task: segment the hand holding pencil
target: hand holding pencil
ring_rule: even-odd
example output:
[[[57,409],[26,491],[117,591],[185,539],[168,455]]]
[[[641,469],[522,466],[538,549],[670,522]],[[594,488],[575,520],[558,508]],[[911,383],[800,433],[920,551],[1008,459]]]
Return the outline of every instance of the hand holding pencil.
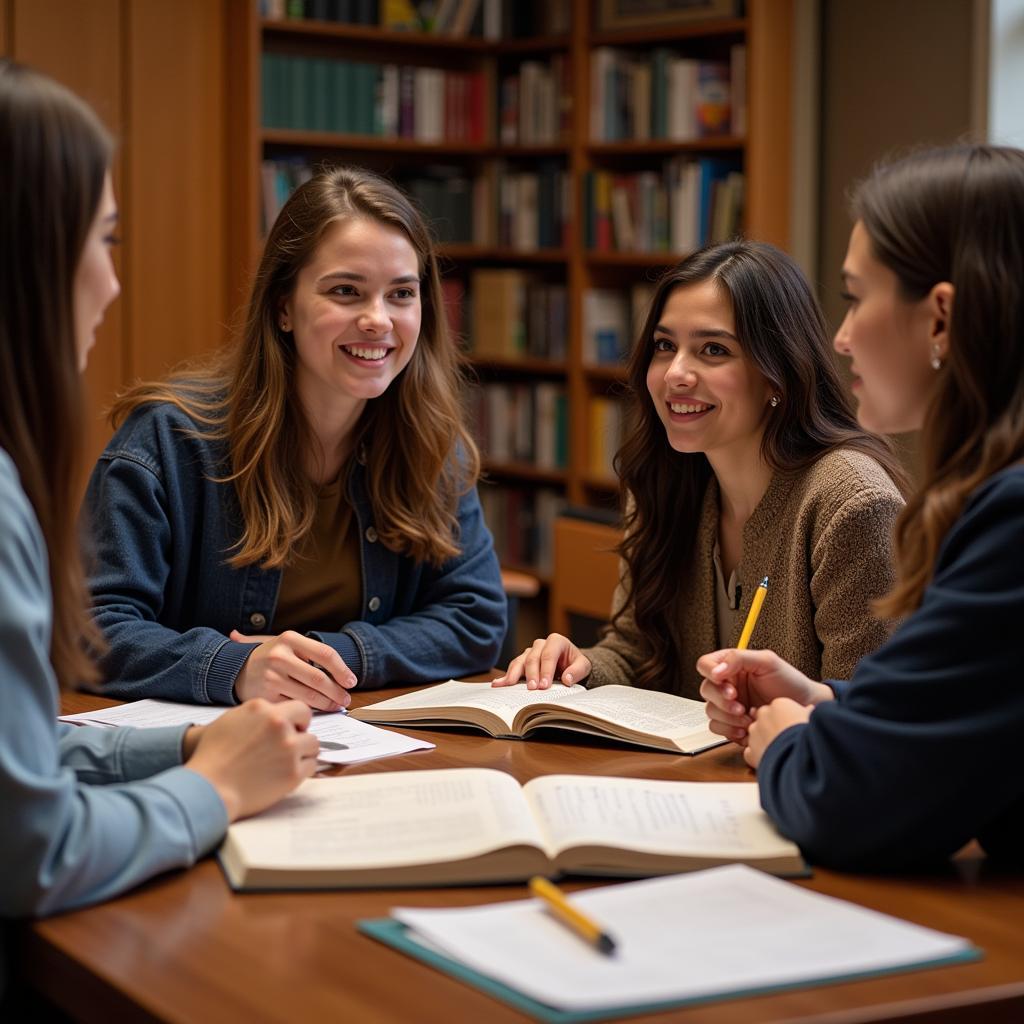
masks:
[[[697,669],[703,678],[700,693],[705,700],[710,730],[746,747],[749,741],[748,732],[759,708],[780,697],[788,698],[802,705],[812,705],[832,697],[832,689],[811,680],[770,650],[747,650],[769,589],[766,576],[756,590],[737,647],[709,653],[698,660]]]

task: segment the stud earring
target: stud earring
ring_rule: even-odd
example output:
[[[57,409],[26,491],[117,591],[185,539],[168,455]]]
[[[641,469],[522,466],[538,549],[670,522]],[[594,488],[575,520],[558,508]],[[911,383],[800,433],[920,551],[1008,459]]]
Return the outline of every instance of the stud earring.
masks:
[[[940,348],[938,344],[934,344],[932,347],[932,355],[930,360],[930,364],[933,370],[937,371],[941,369],[942,365],[942,360],[940,354]]]
[[[772,395],[769,400],[769,403],[772,408],[776,408],[780,403],[780,398],[776,395]]]
[[[288,321],[283,318],[280,322],[280,329],[285,332],[289,332],[291,328]]]

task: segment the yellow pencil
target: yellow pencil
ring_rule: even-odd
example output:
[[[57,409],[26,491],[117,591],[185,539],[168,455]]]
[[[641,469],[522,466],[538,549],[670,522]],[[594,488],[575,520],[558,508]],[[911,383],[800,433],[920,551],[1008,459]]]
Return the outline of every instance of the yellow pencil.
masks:
[[[615,941],[599,925],[569,903],[564,894],[552,883],[543,877],[535,876],[529,881],[529,888],[533,894],[543,900],[557,918],[602,953],[609,955],[615,951]]]
[[[737,648],[742,650],[747,648],[752,634],[756,626],[768,589],[768,577],[766,576],[757,587],[738,643]]]

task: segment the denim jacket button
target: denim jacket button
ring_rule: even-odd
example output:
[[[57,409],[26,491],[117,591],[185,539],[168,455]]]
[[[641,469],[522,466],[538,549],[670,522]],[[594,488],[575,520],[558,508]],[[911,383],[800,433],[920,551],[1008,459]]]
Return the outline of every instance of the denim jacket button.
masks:
[[[369,543],[374,543],[378,540],[378,536],[377,532],[373,526],[371,526],[366,529],[364,536]]]
[[[380,608],[381,602],[379,597],[374,596],[369,600],[368,605],[368,609],[372,612],[376,612]]]
[[[266,627],[267,621],[266,616],[259,612],[255,612],[249,617],[249,622],[252,627],[256,629],[262,629]]]

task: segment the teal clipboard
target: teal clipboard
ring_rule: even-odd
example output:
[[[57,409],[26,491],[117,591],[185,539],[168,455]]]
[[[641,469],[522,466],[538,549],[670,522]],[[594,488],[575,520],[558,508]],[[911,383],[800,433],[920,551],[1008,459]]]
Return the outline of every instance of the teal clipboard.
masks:
[[[563,1011],[542,1003],[457,961],[424,946],[409,936],[405,925],[391,918],[375,918],[356,922],[359,931],[505,1003],[537,1020],[554,1024],[571,1024],[647,1014],[688,1006],[890,975],[926,968],[952,965],[980,960],[984,954],[981,949],[973,946],[954,956],[906,965],[891,969],[871,971],[773,986],[734,990],[709,996],[612,1007],[589,1011]]]

